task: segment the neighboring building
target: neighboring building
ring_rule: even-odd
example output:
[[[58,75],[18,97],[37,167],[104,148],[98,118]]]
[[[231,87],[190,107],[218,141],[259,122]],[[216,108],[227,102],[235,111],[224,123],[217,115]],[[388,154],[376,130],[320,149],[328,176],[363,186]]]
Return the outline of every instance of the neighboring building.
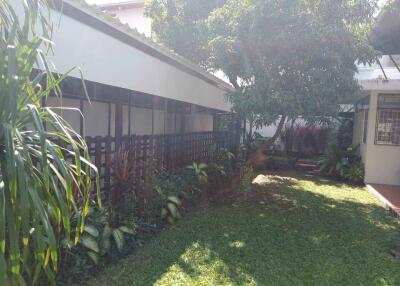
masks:
[[[356,104],[354,125],[353,144],[360,144],[362,159],[365,165],[365,183],[372,184],[400,185],[400,70],[398,67],[398,57],[394,56],[400,54],[400,23],[399,10],[386,10],[380,14],[376,25],[370,37],[371,44],[378,50],[387,55],[384,59],[391,62],[389,68],[383,67],[379,72],[375,70],[371,73],[379,74],[379,79],[369,79],[366,77],[361,78],[360,83],[363,88],[365,96]],[[367,73],[372,71],[366,69],[361,72]]]
[[[152,36],[151,35],[151,20],[144,15],[145,2],[144,0],[140,0],[120,1],[116,0],[103,4],[97,4],[98,8],[111,14],[116,16],[122,23],[127,24],[133,29],[137,29],[138,32],[143,34],[148,37]],[[90,3],[92,1],[87,1]]]
[[[225,101],[224,94],[233,87],[178,55],[134,31],[111,16],[81,1],[63,0],[63,14],[59,20],[59,12],[54,12],[54,19],[56,29],[53,40],[56,44],[50,58],[59,72],[63,72],[73,67],[80,67],[85,79],[91,104],[83,97],[79,70],[74,70],[62,85],[64,95],[62,105],[66,107],[75,107],[81,109],[84,119],[75,111],[63,111],[63,116],[75,129],[88,136],[105,136],[120,137],[124,135],[164,134],[209,131],[213,130],[213,118],[216,113],[230,112],[231,105]],[[57,106],[61,103],[56,97],[50,97],[46,104],[50,106]],[[56,1],[60,6],[62,1]]]

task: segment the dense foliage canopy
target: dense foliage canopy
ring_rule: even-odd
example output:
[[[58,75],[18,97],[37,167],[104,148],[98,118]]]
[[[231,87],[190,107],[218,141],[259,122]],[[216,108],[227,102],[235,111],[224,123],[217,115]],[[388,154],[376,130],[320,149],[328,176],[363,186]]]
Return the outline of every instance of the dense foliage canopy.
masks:
[[[305,0],[218,0],[211,1],[190,0],[153,0],[148,3],[147,13],[152,19],[153,36],[159,41],[204,67],[213,71],[222,70],[237,90],[228,95],[236,112],[257,125],[271,124],[281,116],[294,119],[300,116],[310,120],[317,120],[336,115],[340,103],[347,101],[359,91],[359,87],[354,77],[357,62],[371,62],[375,56],[367,41],[367,35],[373,20],[373,16],[376,6],[375,1],[365,0],[352,1],[346,0],[329,0],[325,1]]]

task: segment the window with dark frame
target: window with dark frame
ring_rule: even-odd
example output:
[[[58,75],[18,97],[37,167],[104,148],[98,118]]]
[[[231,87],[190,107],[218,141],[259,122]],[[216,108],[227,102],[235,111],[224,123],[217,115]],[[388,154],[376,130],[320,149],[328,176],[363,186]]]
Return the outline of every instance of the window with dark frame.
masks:
[[[381,94],[378,98],[378,103],[377,118],[375,138],[375,144],[380,145],[400,145],[400,94],[396,95],[390,94]]]
[[[362,143],[366,143],[368,131],[367,132],[368,126],[369,108],[370,100],[370,96],[368,95],[359,100],[355,105],[355,112],[358,113],[362,113],[362,138]]]
[[[369,112],[370,111],[366,110],[364,112],[363,128],[363,132],[362,143],[366,143],[367,142],[368,126],[368,120]]]

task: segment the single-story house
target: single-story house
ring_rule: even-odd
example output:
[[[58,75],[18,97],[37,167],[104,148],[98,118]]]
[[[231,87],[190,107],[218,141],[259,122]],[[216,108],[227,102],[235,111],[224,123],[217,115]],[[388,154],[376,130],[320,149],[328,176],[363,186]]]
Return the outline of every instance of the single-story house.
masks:
[[[365,166],[365,182],[370,183],[394,185],[400,185],[400,84],[400,80],[369,80],[360,83],[363,87],[364,91],[367,95],[356,104],[354,117],[353,140],[353,145],[359,145],[361,156]]]
[[[55,72],[63,73],[73,67],[79,67],[85,79],[88,93],[91,103],[83,96],[80,71],[76,68],[62,84],[63,96],[62,104],[56,97],[47,99],[47,106],[57,106],[61,104],[66,107],[75,107],[81,109],[84,119],[75,111],[62,111],[64,117],[74,128],[87,136],[119,136],[136,134],[141,135],[181,133],[209,131],[213,130],[215,114],[230,112],[231,106],[224,98],[225,92],[233,89],[230,85],[170,50],[152,41],[136,31],[123,24],[116,18],[88,4],[83,0],[57,0],[53,15],[55,30],[53,40],[55,44],[54,51],[49,57],[55,67]]]
[[[380,63],[382,75],[380,79],[361,79],[360,83],[363,88],[364,96],[361,100],[356,103],[355,108],[353,142],[355,145],[360,144],[360,148],[362,159],[365,165],[365,182],[369,184],[400,185],[400,72],[398,58],[393,55],[400,55],[400,23],[399,10],[394,8],[400,7],[399,0],[392,7],[392,9],[385,9],[379,16],[375,27],[370,37],[370,41],[373,46],[384,54],[392,63],[392,68],[387,71]]]
[[[130,150],[130,162],[137,162],[142,167],[135,174],[138,184],[142,184],[146,173],[142,163],[153,159],[161,169],[170,169],[179,168],[196,161],[207,160],[210,155],[209,148],[212,144],[233,149],[238,147],[238,132],[217,130],[221,119],[232,118],[230,103],[225,100],[225,93],[234,88],[230,85],[170,50],[158,44],[124,24],[111,15],[89,5],[83,0],[55,0],[51,18],[54,23],[53,52],[49,54],[49,59],[54,65],[54,73],[62,73],[76,67],[61,84],[63,95],[62,99],[52,96],[41,104],[51,107],[61,106],[75,109],[56,109],[71,126],[86,138],[91,158],[99,170],[101,186],[108,190],[113,183],[113,164],[119,157],[114,157],[121,146]],[[20,0],[12,0],[19,16],[24,14]],[[85,95],[81,78],[83,73],[89,101]]]

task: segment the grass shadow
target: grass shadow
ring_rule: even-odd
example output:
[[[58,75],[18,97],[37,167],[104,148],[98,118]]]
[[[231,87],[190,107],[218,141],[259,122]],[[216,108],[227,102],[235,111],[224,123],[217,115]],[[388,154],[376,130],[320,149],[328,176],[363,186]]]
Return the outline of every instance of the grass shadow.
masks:
[[[295,180],[287,184],[272,184],[256,189],[259,195],[277,196],[274,200],[267,203],[255,200],[196,210],[176,225],[163,232],[137,253],[105,271],[91,281],[92,285],[320,285],[400,285],[400,262],[389,255],[389,251],[399,235],[398,221],[387,215],[383,208],[372,195],[362,188],[355,188],[335,182],[320,183],[317,178],[310,179],[306,177],[290,174]]]

